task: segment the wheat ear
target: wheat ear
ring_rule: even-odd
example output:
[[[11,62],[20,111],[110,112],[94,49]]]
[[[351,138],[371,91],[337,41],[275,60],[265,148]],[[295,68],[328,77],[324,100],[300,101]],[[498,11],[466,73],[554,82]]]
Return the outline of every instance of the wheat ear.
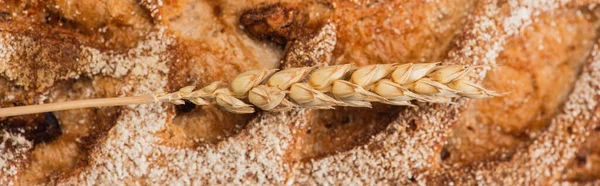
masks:
[[[219,82],[215,82],[203,88],[196,90],[194,86],[183,87],[178,92],[141,96],[82,100],[57,103],[6,108],[0,108],[0,117],[91,107],[113,106],[167,102],[174,104],[184,104],[186,100],[198,105],[205,105],[216,103],[226,110],[235,113],[255,113],[255,107],[268,111],[283,111],[297,107],[321,109],[331,109],[337,106],[362,107],[371,107],[371,102],[378,102],[391,105],[414,106],[411,101],[431,102],[436,103],[452,103],[452,98],[458,97],[475,98],[484,98],[502,95],[488,90],[469,80],[467,76],[475,67],[460,65],[443,66],[436,63],[407,64],[381,64],[353,68],[350,64],[321,67],[312,67],[292,68],[279,71],[275,69],[268,69],[248,71],[240,74],[233,79],[229,88],[218,88]]]

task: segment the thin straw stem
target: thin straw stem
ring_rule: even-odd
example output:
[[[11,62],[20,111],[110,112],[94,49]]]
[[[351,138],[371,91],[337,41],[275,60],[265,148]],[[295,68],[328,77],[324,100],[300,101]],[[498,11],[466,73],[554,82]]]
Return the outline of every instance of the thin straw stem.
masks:
[[[0,117],[40,113],[56,111],[85,108],[109,106],[118,106],[140,104],[146,104],[155,102],[155,98],[151,95],[146,95],[144,96],[123,97],[115,98],[106,98],[96,99],[80,100],[45,104],[14,107],[4,108],[0,108]]]

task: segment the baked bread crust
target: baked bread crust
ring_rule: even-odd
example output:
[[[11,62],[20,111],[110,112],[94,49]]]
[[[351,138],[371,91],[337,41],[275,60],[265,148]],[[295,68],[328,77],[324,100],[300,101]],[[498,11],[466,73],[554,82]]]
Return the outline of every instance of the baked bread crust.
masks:
[[[557,68],[537,62],[526,63],[548,68],[548,72],[568,74],[559,93],[568,94],[570,83],[575,87],[562,107],[560,95],[547,95],[558,100],[548,106],[552,113],[545,117],[549,120],[525,142],[510,146],[515,151],[508,160],[491,156],[479,161],[468,162],[463,159],[449,159],[465,165],[456,166],[443,159],[461,152],[460,144],[443,149],[448,139],[463,139],[459,133],[451,134],[453,125],[460,127],[473,108],[480,108],[484,104],[461,99],[455,104],[418,104],[418,108],[399,108],[376,105],[374,109],[339,109],[331,112],[302,109],[280,113],[261,112],[255,115],[234,115],[209,106],[194,109],[188,114],[167,104],[159,104],[57,112],[64,133],[53,142],[35,144],[17,134],[5,133],[0,148],[1,183],[24,185],[49,181],[59,185],[124,183],[153,184],[167,183],[174,184],[349,184],[384,183],[409,184],[417,183],[444,184],[537,184],[576,181],[563,173],[577,153],[598,121],[599,110],[597,106],[600,72],[596,33],[585,33],[575,38],[573,31],[557,29],[556,34],[567,43],[573,41],[575,49],[570,54],[583,54],[595,43],[588,61],[565,54],[569,68]],[[247,10],[266,6],[257,2],[147,1],[119,4],[104,3],[107,8],[99,11],[90,8],[90,2],[82,1],[77,6],[58,1],[34,2],[22,7],[23,2],[8,2],[3,8],[8,12],[31,12],[10,16],[0,24],[0,105],[41,103],[72,99],[132,95],[171,91],[190,84],[203,85],[216,80],[227,82],[239,72],[260,68],[310,66],[325,63],[353,63],[359,65],[376,63],[441,61],[445,64],[487,65],[505,68],[499,59],[511,58],[512,42],[521,35],[527,40],[543,30],[523,31],[532,25],[547,29],[540,23],[556,14],[572,18],[555,22],[560,26],[576,30],[597,29],[598,20],[579,17],[575,14],[594,15],[598,10],[587,1],[526,2],[464,1],[464,6],[457,6],[454,1],[431,3],[409,1],[371,2],[328,1],[290,2],[286,6],[295,8],[304,17],[299,24],[303,32],[278,32],[277,44],[258,40],[241,28],[239,18]],[[489,76],[495,71],[480,70],[472,78],[492,85],[508,75]],[[507,124],[504,135],[541,127],[534,124],[524,124],[511,128]],[[42,10],[48,10],[66,20],[42,22],[39,15],[46,15]],[[568,47],[547,46],[562,54]],[[47,162],[63,155],[68,162]],[[135,16],[119,16],[131,10]],[[577,72],[580,66],[585,66],[577,79]],[[519,88],[515,93],[527,89],[528,85]],[[278,48],[278,44],[286,44],[285,49]],[[127,33],[132,27],[137,33]],[[511,100],[523,99],[515,95]],[[263,34],[259,30],[251,34]]]

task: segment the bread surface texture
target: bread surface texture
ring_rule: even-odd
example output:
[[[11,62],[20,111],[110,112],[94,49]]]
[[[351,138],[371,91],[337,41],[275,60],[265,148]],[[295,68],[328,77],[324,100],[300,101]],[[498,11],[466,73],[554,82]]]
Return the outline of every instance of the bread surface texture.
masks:
[[[9,0],[0,2],[0,108],[94,98],[130,96],[175,91],[189,85],[202,87],[219,80],[226,88],[236,75],[250,70],[351,64],[357,67],[375,64],[438,63],[445,65],[485,66],[468,75],[469,79],[505,95],[487,99],[454,98],[452,104],[412,102],[416,107],[374,104],[372,108],[337,107],[327,110],[297,108],[290,111],[235,114],[213,105],[197,106],[190,103],[176,106],[168,103],[82,109],[4,118],[0,118],[0,185],[102,185],[107,184],[148,185],[162,184],[185,185],[358,185],[417,184],[440,185],[508,185],[599,184],[600,156],[597,146],[600,110],[600,53],[598,35],[600,9],[591,1],[492,1],[458,0],[423,1],[398,0],[382,1],[356,0],[242,0],[238,1],[208,0],[96,0],[69,1]]]

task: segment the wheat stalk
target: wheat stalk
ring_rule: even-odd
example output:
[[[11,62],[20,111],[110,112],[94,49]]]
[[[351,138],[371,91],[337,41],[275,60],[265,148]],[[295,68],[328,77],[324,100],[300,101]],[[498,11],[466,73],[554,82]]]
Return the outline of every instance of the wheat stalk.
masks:
[[[306,67],[285,69],[280,71],[276,69],[253,70],[242,73],[235,77],[228,88],[218,88],[219,82],[215,82],[207,86],[197,90],[192,86],[185,87],[176,92],[143,96],[82,100],[29,106],[6,108],[0,108],[0,117],[82,108],[168,102],[179,105],[187,100],[197,105],[206,105],[216,103],[226,110],[235,113],[254,113],[256,107],[266,111],[284,111],[297,107],[321,109],[332,109],[336,106],[363,107],[371,107],[371,102],[378,102],[391,105],[414,106],[411,101],[431,102],[436,103],[452,103],[452,98],[458,97],[475,98],[484,98],[502,95],[488,90],[469,80],[467,76],[473,69],[480,66],[471,67],[460,65],[443,66],[438,63],[423,63],[417,64],[409,63],[407,64],[378,64],[355,68],[348,64],[322,67]]]

